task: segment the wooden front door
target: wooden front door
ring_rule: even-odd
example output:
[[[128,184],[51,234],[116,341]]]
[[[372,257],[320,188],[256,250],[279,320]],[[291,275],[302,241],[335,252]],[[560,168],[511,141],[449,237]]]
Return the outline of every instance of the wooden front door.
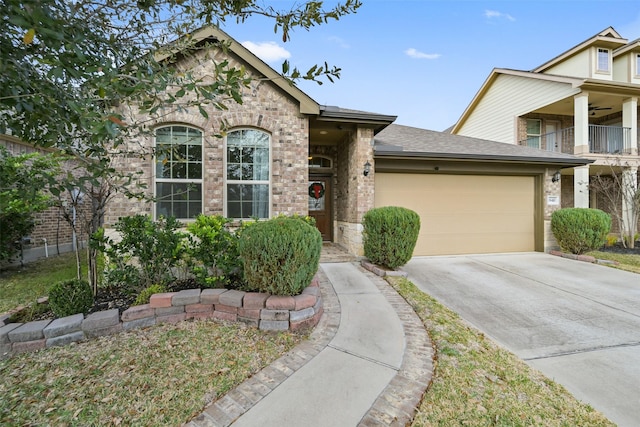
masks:
[[[309,176],[308,208],[310,216],[316,219],[316,226],[320,232],[324,241],[332,241],[333,237],[332,197],[331,186],[332,181],[330,176]]]

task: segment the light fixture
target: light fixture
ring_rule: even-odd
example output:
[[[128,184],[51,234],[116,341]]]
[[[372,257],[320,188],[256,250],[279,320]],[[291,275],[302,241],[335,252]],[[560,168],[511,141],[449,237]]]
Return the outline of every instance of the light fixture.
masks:
[[[554,183],[560,181],[561,177],[561,175],[560,171],[556,171],[552,177],[552,182]]]
[[[371,165],[368,160],[367,161],[364,165],[364,169],[363,173],[365,177],[369,175],[371,167]]]

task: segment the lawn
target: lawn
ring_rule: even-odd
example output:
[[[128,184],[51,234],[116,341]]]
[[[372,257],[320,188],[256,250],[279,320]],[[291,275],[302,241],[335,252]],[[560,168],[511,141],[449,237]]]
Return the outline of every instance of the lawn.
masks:
[[[606,264],[608,266],[640,274],[640,255],[626,254],[622,254],[611,252],[593,251],[586,254],[594,257],[598,259],[613,261],[617,262],[617,264]]]
[[[59,281],[76,278],[76,269],[75,256],[73,252],[47,258],[28,264],[23,267],[12,267],[0,272],[0,307],[0,314],[10,310],[17,306],[35,302],[38,297],[46,296],[51,285]]]

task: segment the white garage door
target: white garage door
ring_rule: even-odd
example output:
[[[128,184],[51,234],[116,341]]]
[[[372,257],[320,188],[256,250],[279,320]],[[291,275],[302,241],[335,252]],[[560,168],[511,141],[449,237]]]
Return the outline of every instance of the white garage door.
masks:
[[[535,247],[534,218],[534,177],[496,176],[383,173],[375,174],[375,206],[402,206],[416,211],[421,217],[421,229],[414,255],[443,255],[452,254],[533,251]]]

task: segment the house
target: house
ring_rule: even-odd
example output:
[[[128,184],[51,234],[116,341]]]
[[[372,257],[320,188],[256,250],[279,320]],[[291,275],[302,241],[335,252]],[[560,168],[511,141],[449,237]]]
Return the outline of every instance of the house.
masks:
[[[325,242],[333,243],[356,255],[362,255],[362,218],[373,207],[389,205],[403,206],[416,210],[421,217],[422,227],[415,255],[425,255],[548,250],[556,245],[548,228],[551,213],[560,207],[560,187],[554,176],[564,168],[584,167],[593,160],[571,155],[474,138],[395,125],[396,116],[349,109],[319,104],[225,33],[215,27],[206,27],[193,34],[193,39],[208,43],[207,47],[175,65],[204,76],[218,60],[228,60],[232,65],[243,66],[253,77],[252,84],[243,92],[241,105],[231,101],[223,111],[205,105],[205,116],[196,109],[168,109],[153,117],[137,112],[134,106],[127,106],[125,121],[144,120],[151,132],[129,142],[132,150],[139,149],[144,155],[114,157],[114,165],[125,171],[136,172],[155,198],[154,202],[128,199],[119,193],[108,204],[104,225],[109,231],[121,216],[147,214],[155,218],[172,215],[187,223],[199,214],[220,214],[235,220],[300,214],[313,216]],[[229,42],[228,48],[221,49],[215,44],[221,41]]]
[[[532,147],[549,152],[572,154],[593,162],[562,170],[561,185],[562,207],[592,207],[609,211],[613,208],[593,186],[594,176],[616,174],[621,177],[622,187],[628,189],[637,188],[640,163],[638,140],[638,99],[640,95],[640,39],[629,42],[610,27],[530,71],[497,68],[493,70],[455,125],[450,130],[451,134],[492,140],[510,144]],[[622,212],[629,212],[629,201],[622,199]],[[622,219],[629,226],[630,217],[625,214]]]

